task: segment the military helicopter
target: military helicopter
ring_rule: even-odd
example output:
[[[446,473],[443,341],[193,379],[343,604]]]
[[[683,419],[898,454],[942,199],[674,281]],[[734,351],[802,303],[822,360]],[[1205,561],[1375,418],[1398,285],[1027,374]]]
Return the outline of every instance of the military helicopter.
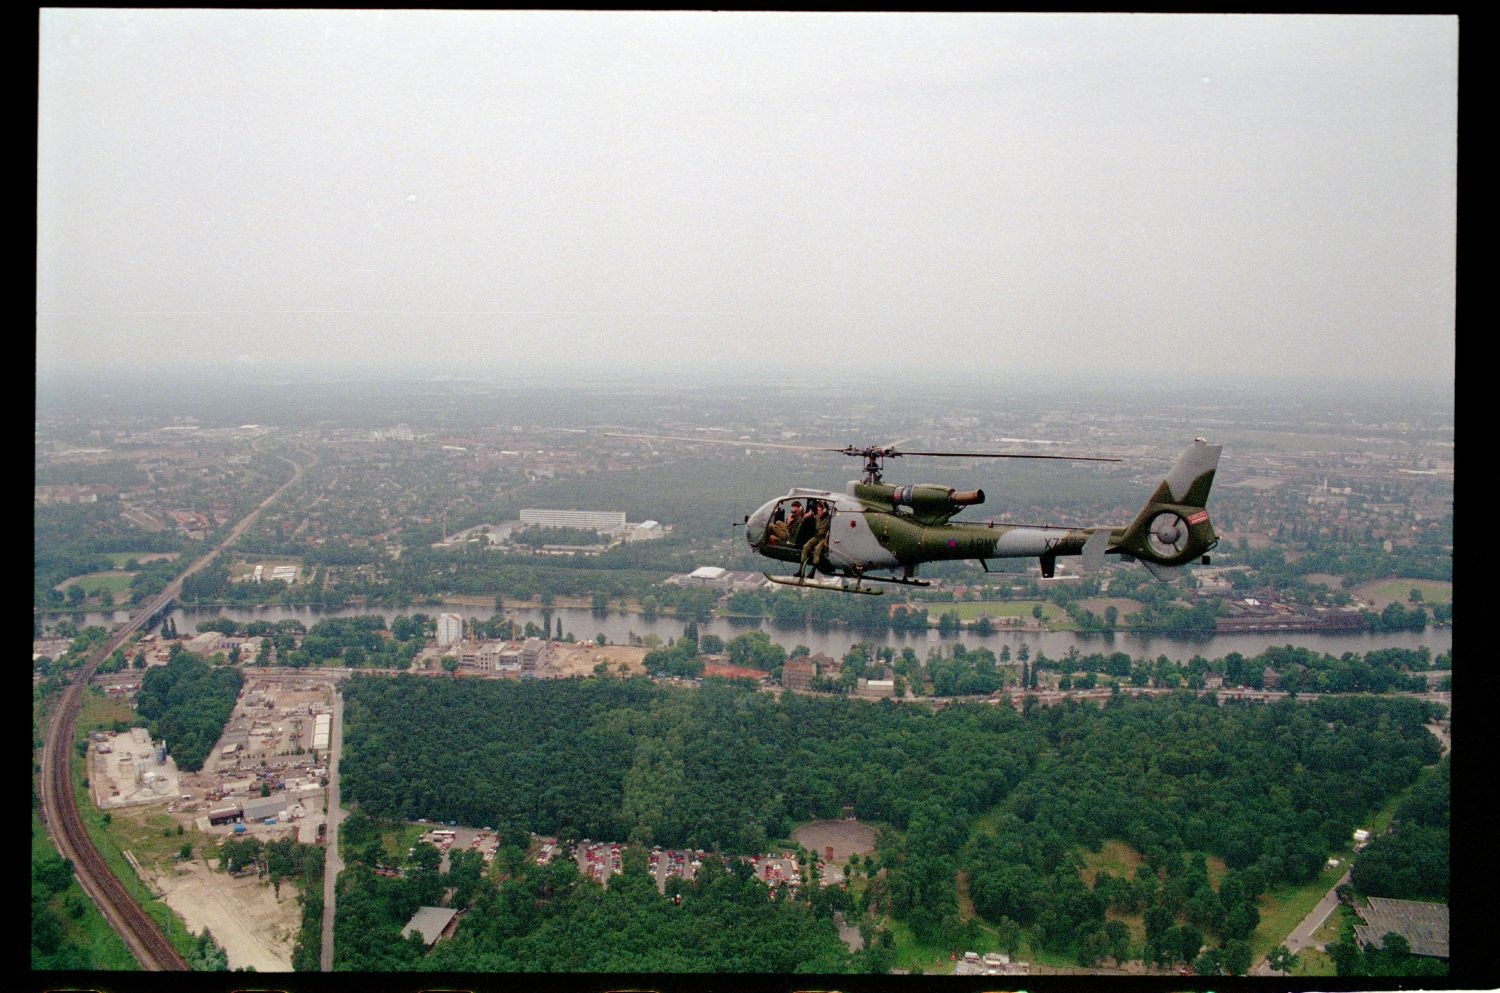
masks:
[[[906,456],[978,458],[1016,458],[1119,462],[1116,458],[1012,453],[909,451],[890,446],[827,448],[713,438],[612,434],[617,437],[840,453],[864,459],[863,478],[850,482],[843,493],[798,487],[765,503],[744,519],[745,539],[754,551],[773,560],[799,564],[797,576],[766,575],[777,584],[855,593],[880,594],[866,582],[919,586],[931,585],[916,576],[921,563],[975,559],[987,572],[989,559],[1037,557],[1043,579],[1054,577],[1057,557],[1079,555],[1084,570],[1097,568],[1108,554],[1139,562],[1159,580],[1168,581],[1194,559],[1209,564],[1208,553],[1219,542],[1205,507],[1222,448],[1197,438],[1182,454],[1130,524],[1123,527],[1074,527],[953,521],[954,514],[985,501],[983,490],[960,491],[936,484],[892,485],[883,482],[884,460]],[[805,540],[789,522],[794,508],[806,512],[821,503],[828,518],[827,543],[814,562],[804,562]]]

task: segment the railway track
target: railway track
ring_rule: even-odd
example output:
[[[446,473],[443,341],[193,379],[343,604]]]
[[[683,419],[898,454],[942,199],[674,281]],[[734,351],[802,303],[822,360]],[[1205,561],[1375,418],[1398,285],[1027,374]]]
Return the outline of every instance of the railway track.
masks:
[[[62,856],[72,861],[77,880],[130,949],[144,970],[160,971],[187,971],[189,966],[100,855],[83,823],[72,787],[71,748],[84,690],[104,654],[92,659],[65,692],[50,726],[43,755],[42,784],[43,811],[52,838]]]

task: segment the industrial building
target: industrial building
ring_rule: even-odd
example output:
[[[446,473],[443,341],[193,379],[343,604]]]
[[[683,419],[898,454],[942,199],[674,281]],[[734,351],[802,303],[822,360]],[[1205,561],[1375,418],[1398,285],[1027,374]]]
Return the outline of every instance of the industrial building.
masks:
[[[153,742],[146,728],[138,727],[119,734],[96,732],[90,739],[92,750],[90,786],[97,804],[102,808],[165,802],[177,798],[179,791],[179,774],[174,762],[168,754],[166,742]]]
[[[788,658],[782,667],[782,684],[785,689],[796,691],[807,691],[811,689],[813,679],[816,675],[816,665],[807,656]]]
[[[624,538],[628,542],[659,539],[665,536],[666,531],[659,522],[652,520],[647,520],[630,528]]]
[[[330,748],[331,738],[331,724],[332,716],[329,712],[315,715],[314,722],[313,742],[312,746],[315,751],[326,751]]]
[[[1356,938],[1363,947],[1380,949],[1386,933],[1395,933],[1405,939],[1413,955],[1445,959],[1449,958],[1449,907],[1444,904],[1370,897],[1367,906],[1354,908],[1365,924],[1355,926]]]
[[[424,906],[418,909],[412,918],[403,928],[401,934],[403,940],[414,933],[419,935],[429,949],[441,938],[449,936],[453,933],[458,912],[451,908]]]
[[[764,574],[760,573],[730,571],[720,567],[703,566],[690,573],[674,575],[663,582],[667,585],[682,586],[702,586],[722,592],[758,589],[770,585]]]

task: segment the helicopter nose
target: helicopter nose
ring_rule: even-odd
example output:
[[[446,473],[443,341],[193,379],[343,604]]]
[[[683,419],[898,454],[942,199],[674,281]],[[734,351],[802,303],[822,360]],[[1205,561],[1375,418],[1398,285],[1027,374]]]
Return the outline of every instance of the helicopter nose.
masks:
[[[775,501],[771,501],[759,508],[747,519],[745,536],[748,544],[753,549],[759,549],[764,542],[768,521]]]

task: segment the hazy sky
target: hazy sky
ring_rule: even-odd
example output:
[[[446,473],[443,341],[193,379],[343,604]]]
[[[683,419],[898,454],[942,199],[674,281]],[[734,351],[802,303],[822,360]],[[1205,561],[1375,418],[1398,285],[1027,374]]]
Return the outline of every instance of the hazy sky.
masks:
[[[38,126],[37,360],[39,371],[186,366],[490,370],[660,371],[665,378],[732,370],[828,373],[945,372],[990,383],[1115,371],[1205,382],[1239,373],[1453,376],[1458,24],[1457,17],[495,12],[58,9],[41,11]]]

